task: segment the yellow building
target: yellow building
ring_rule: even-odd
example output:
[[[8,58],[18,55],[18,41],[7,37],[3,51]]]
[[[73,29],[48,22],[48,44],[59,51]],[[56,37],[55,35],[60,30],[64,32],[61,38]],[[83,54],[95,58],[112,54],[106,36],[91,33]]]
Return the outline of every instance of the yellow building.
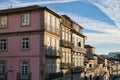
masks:
[[[73,46],[73,44],[71,40],[72,36],[71,30],[72,26],[71,28],[72,24],[71,21],[69,17],[65,15],[62,15],[61,26],[61,36],[62,34],[61,38],[60,43],[62,55],[61,62],[61,66],[60,67],[64,74],[63,79],[64,80],[71,80],[71,68],[75,65],[70,61],[72,61],[72,57],[71,50]]]

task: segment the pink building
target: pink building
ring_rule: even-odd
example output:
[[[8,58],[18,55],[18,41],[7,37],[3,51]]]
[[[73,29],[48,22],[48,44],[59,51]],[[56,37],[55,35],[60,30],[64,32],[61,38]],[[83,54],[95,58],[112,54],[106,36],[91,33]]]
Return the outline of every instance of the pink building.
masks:
[[[51,10],[46,7],[34,6],[28,6],[30,7],[14,8],[10,9],[0,10],[0,80],[44,80],[45,74],[44,68],[46,63],[45,64],[44,46],[45,41],[44,39],[45,29],[44,25],[45,17],[45,11],[54,15],[55,15],[59,20],[60,16]],[[60,27],[58,26],[57,28],[59,29]]]

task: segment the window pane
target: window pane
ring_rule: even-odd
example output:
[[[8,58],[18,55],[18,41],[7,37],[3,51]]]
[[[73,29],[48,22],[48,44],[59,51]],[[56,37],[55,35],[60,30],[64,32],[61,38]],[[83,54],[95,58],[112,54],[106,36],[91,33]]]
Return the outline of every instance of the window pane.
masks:
[[[7,49],[7,42],[6,38],[0,38],[0,51],[3,51]]]
[[[25,50],[30,48],[30,44],[29,46],[30,42],[29,44],[30,40],[29,42],[29,37],[22,37],[21,42],[21,49]]]
[[[27,75],[29,72],[29,62],[27,61],[22,61],[20,65],[20,71],[22,75]]]
[[[28,13],[24,13],[26,14],[22,14],[22,26],[30,25],[30,14]]]
[[[0,28],[6,28],[7,26],[7,16],[4,16],[0,17]]]
[[[4,74],[5,72],[6,67],[5,69],[6,65],[5,66],[6,63],[1,61],[0,64],[0,73]]]

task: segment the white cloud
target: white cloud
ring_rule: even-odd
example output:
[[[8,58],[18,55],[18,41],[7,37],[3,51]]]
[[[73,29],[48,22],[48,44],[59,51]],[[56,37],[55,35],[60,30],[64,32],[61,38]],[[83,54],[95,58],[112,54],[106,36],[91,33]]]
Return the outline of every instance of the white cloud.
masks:
[[[119,16],[120,10],[120,0],[99,0],[99,2],[94,0],[89,0],[89,1],[100,9],[102,10],[100,11],[103,11],[107,16],[111,18],[111,20],[113,20],[115,22],[116,26],[120,28],[120,14]]]
[[[1,3],[0,8],[3,9],[1,8],[6,8],[10,7],[11,4],[13,7],[18,7],[32,5],[41,5],[39,4],[43,5],[41,4],[47,4],[60,3],[65,3],[79,1],[84,1],[82,0],[46,0],[32,1],[30,2],[18,0],[8,0],[10,1],[5,1]]]

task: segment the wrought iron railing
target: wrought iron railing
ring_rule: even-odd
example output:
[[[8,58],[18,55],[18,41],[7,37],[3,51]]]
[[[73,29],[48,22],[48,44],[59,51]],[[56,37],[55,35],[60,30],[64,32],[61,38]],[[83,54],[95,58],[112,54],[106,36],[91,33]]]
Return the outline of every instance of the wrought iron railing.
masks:
[[[23,74],[18,72],[17,75],[17,80],[31,80],[31,73]]]
[[[60,68],[63,69],[69,69],[74,67],[74,63],[63,63],[63,61],[60,65]]]
[[[0,80],[7,80],[7,73],[0,73]]]

